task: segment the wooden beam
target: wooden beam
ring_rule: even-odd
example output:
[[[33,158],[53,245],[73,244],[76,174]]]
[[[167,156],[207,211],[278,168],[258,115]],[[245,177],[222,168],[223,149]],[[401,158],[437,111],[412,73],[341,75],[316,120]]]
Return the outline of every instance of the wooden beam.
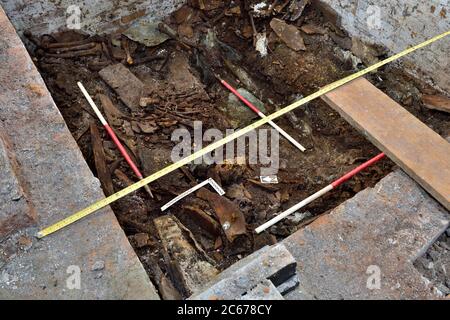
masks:
[[[103,148],[103,144],[98,127],[95,122],[91,122],[90,126],[91,134],[92,146],[94,157],[95,167],[96,165],[98,179],[100,180],[101,184],[106,196],[112,195],[114,193],[114,189],[110,171],[107,166],[105,153]]]
[[[436,133],[364,78],[360,78],[323,96],[322,99],[338,112],[344,118],[355,127],[377,147],[384,152],[446,208],[450,211],[450,143]]]

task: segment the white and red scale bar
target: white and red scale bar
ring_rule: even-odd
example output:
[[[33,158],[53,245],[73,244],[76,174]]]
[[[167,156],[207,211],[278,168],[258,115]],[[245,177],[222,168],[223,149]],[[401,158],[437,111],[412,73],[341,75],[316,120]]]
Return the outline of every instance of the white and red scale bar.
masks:
[[[131,158],[122,144],[113,130],[109,125],[106,120],[103,116],[93,100],[81,82],[77,82],[78,86],[82,92],[102,124],[105,129],[117,147],[124,158],[138,178],[141,180],[144,178],[142,174]],[[144,186],[144,187],[147,192],[153,199],[153,195],[148,185]]]
[[[302,201],[293,207],[280,214],[274,218],[257,228],[255,230],[257,234],[261,233],[272,226],[304,207],[315,200],[321,197],[332,190],[336,188],[363,170],[379,161],[386,156],[383,152],[348,173],[324,188]]]
[[[254,112],[260,117],[264,119],[266,117],[260,110],[244,97],[235,89],[229,84],[224,80],[223,80],[218,77],[217,77],[220,82],[229,90],[235,95],[246,105]],[[282,135],[288,140],[296,147],[303,152],[307,149],[304,147],[286,132],[276,124],[272,121],[271,120],[267,122]]]

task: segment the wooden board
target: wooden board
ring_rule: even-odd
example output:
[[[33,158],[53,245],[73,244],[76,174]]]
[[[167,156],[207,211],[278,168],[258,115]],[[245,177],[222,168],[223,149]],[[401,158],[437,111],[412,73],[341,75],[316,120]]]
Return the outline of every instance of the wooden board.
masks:
[[[119,96],[122,101],[130,110],[135,111],[140,111],[140,104],[139,106],[140,99],[144,94],[144,85],[130,70],[120,63],[117,64],[106,67],[99,72],[100,77],[113,89],[114,89]]]
[[[450,143],[436,133],[364,78],[360,78],[322,97],[322,99],[338,112],[344,118],[361,132],[375,145],[384,152],[446,208],[450,211]]]

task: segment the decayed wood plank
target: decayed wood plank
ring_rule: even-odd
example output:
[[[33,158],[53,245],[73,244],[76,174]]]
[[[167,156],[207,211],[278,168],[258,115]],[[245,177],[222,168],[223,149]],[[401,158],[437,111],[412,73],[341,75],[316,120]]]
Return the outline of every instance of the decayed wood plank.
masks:
[[[364,78],[360,78],[322,97],[322,99],[332,107],[351,124],[364,134],[371,142],[384,152],[444,206],[450,211],[450,144],[440,136]]]
[[[92,144],[93,151],[95,164],[97,170],[97,174],[102,186],[105,193],[108,196],[114,193],[114,189],[110,173],[106,163],[106,159],[105,154],[103,147],[102,142],[98,128],[96,124],[92,122],[90,125]]]
[[[99,73],[100,77],[111,87],[119,94],[120,98],[125,104],[129,108],[133,111],[139,111],[139,103],[140,99],[143,95],[144,88],[144,84],[127,68],[123,65],[119,63],[119,64],[109,66],[103,69]]]

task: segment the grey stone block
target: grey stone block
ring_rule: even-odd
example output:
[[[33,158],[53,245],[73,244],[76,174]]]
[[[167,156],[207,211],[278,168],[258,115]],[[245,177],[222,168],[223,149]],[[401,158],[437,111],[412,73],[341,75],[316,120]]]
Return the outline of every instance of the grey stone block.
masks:
[[[0,299],[160,299],[156,291],[110,208],[106,208],[39,241],[32,236],[40,229],[49,226],[103,198],[99,182],[91,172],[35,66],[3,10],[0,7],[0,117],[17,161],[20,165],[20,186],[27,185],[26,194],[37,215],[36,225],[21,231],[26,237],[15,242],[16,233],[0,244]],[[66,284],[80,271],[80,289],[72,289]],[[104,267],[101,278],[98,271],[91,271],[97,261],[104,261]],[[2,260],[6,254],[10,258]],[[24,244],[18,247],[18,241]]]
[[[366,189],[303,229],[283,241],[286,246],[298,262],[299,288],[287,295],[288,299],[301,299],[305,294],[320,299],[413,299],[436,298],[413,265],[414,261],[423,254],[448,227],[450,220],[448,212],[402,171],[396,171],[383,179],[373,188]],[[379,289],[374,279],[379,276]]]
[[[189,299],[196,300],[225,299],[237,299],[248,292],[262,281],[266,279],[271,280],[274,285],[278,286],[292,277],[295,273],[296,263],[293,257],[282,243],[269,247],[265,247],[240,261],[223,272],[209,284],[205,286],[204,290],[195,294]]]

